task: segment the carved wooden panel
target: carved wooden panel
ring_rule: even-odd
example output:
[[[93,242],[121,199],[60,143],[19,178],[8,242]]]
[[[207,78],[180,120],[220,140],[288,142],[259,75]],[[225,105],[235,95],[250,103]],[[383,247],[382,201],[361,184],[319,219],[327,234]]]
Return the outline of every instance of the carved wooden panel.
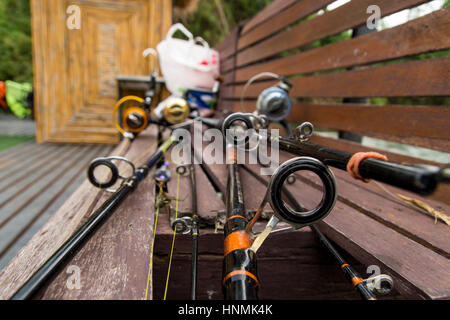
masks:
[[[172,6],[169,0],[38,0],[32,0],[33,40],[35,84],[35,106],[37,125],[37,142],[106,143],[118,143],[119,137],[113,126],[112,110],[118,95],[116,79],[117,74],[148,75],[153,68],[154,62],[142,57],[142,51],[149,47],[155,47],[165,35],[172,22]]]

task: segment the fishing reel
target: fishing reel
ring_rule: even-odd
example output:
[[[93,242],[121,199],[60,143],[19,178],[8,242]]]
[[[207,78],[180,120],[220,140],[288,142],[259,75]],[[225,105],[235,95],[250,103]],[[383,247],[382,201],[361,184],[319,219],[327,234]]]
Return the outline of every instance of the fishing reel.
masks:
[[[133,163],[127,159],[123,157],[113,156],[108,157],[100,157],[93,160],[88,167],[87,176],[91,184],[98,188],[102,189],[106,189],[106,191],[112,193],[117,190],[107,189],[115,184],[119,179],[124,180],[131,178],[136,170],[136,169]],[[120,174],[117,165],[113,162],[114,160],[123,162],[129,166],[132,170],[131,176],[124,176]],[[100,166],[106,171],[101,172]],[[101,178],[97,177],[100,172]]]
[[[289,96],[289,92],[292,87],[292,85],[286,78],[282,77],[277,77],[280,81],[274,86],[266,89],[259,95],[256,106],[256,113],[259,115],[265,115],[269,121],[273,122],[277,122],[282,121],[290,114],[292,107],[292,103]]]
[[[254,76],[245,84],[241,94],[241,109],[244,110],[243,101],[245,92],[250,85],[256,80],[263,77],[269,77],[277,79],[279,82],[274,86],[264,89],[258,97],[254,114],[257,116],[265,116],[269,122],[279,122],[285,128],[290,136],[291,130],[289,124],[285,119],[290,113],[292,109],[292,103],[289,96],[289,92],[293,85],[284,77],[270,72],[263,72]]]
[[[152,115],[155,120],[166,123],[170,125],[178,124],[184,122],[189,116],[191,110],[187,100],[177,97],[171,96],[163,101],[153,110]]]

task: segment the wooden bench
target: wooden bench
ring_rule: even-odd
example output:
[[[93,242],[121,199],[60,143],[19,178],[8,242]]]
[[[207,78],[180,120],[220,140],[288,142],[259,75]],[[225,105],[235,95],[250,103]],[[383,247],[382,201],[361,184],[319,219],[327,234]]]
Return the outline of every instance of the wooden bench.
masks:
[[[367,5],[377,4],[381,7],[383,16],[417,5],[426,1],[354,1],[310,19],[305,19],[333,1],[308,1],[276,0],[255,17],[235,30],[217,47],[221,55],[221,68],[225,79],[219,102],[219,110],[240,111],[239,96],[245,81],[258,72],[269,71],[288,76],[302,75],[291,79],[294,85],[291,92],[296,101],[289,119],[293,122],[311,121],[319,128],[346,131],[449,152],[448,108],[433,106],[378,106],[341,103],[342,98],[444,96],[449,95],[448,58],[401,62],[379,66],[369,65],[406,56],[449,48],[450,42],[448,31],[449,9],[444,9],[401,26],[308,50],[309,43],[364,24]],[[319,226],[361,275],[366,276],[368,266],[375,265],[395,279],[395,291],[385,299],[444,299],[450,296],[448,226],[392,198],[376,185],[355,181],[343,172],[333,170],[338,179],[339,197],[334,210]],[[153,265],[149,268],[150,253],[154,222],[154,181],[149,177],[73,256],[35,297],[43,299],[143,299],[149,283],[149,296],[159,300],[163,297],[172,238],[168,214],[162,213],[158,217]],[[258,252],[258,272],[261,283],[260,298],[265,299],[355,299],[359,298],[336,265],[321,248],[318,240],[308,227],[299,231],[271,236]],[[87,180],[0,273],[0,298],[9,298],[26,280],[109,195],[91,186]],[[220,229],[225,207],[221,195],[225,194],[226,180],[226,165],[196,165],[200,214],[202,225],[200,232],[199,299],[221,299],[221,275],[223,255],[223,233]],[[171,299],[189,299],[190,236],[177,235],[167,296]],[[245,165],[240,168],[246,207],[250,214],[258,207],[265,191],[265,178],[259,175],[259,165]],[[122,143],[111,154],[125,156],[139,165],[155,144],[156,128],[150,127],[130,145]],[[319,187],[307,177],[298,176],[294,191],[300,202],[307,204],[317,196]],[[448,186],[443,186],[430,198],[425,199],[388,186],[389,190],[418,198],[445,212],[449,212]],[[178,215],[192,214],[189,179],[180,176]],[[369,150],[359,143],[314,136],[313,142],[352,152]],[[253,111],[257,95],[273,81],[257,82],[248,89],[244,106],[247,111]],[[73,275],[72,265],[80,269],[81,288],[70,288],[66,285]],[[393,161],[425,162],[419,159],[382,151]],[[169,195],[176,196],[178,177],[174,174],[168,186]],[[284,52],[300,47],[300,53],[283,56]],[[280,161],[293,157],[281,151]],[[176,202],[172,200],[170,213],[175,214]],[[199,154],[201,146],[193,144],[194,150]],[[365,115],[355,120],[354,114]],[[342,72],[327,72],[345,68]],[[266,217],[272,209],[267,207]]]

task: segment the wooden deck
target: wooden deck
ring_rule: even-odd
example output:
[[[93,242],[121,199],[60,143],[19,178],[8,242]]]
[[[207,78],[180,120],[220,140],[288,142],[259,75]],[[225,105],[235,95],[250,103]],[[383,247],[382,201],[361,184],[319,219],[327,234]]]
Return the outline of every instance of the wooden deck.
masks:
[[[395,282],[395,291],[384,299],[444,299],[450,296],[448,270],[450,270],[448,237],[450,228],[440,222],[435,224],[434,219],[390,198],[373,184],[364,184],[350,179],[344,173],[334,170],[338,179],[339,199],[333,211],[319,226],[363,277],[368,276],[366,268],[371,265],[379,266],[381,272],[391,275]],[[148,276],[150,271],[149,298],[161,299],[164,292],[172,234],[167,213],[160,213],[157,228],[153,267],[148,270],[155,214],[154,203],[154,181],[150,176],[138,188],[73,256],[35,297],[42,299],[144,299]],[[265,299],[359,299],[339,269],[321,248],[317,239],[308,227],[299,231],[271,236],[258,253],[258,271],[261,284],[260,298]],[[64,241],[108,196],[85,181],[77,190],[35,235],[11,262],[0,273],[0,298],[8,298]],[[226,167],[222,165],[203,165],[196,166],[196,174],[199,187],[199,212],[202,223],[200,243],[199,280],[199,299],[222,299],[220,282],[223,254],[223,233],[220,222],[223,218],[224,204],[218,195],[224,192]],[[188,299],[190,255],[191,245],[190,236],[178,235],[176,239],[167,299]],[[255,165],[240,166],[246,207],[250,214],[258,207],[265,190],[265,181],[259,175],[259,167]],[[155,130],[150,128],[134,141],[128,149],[121,144],[112,153],[143,162],[142,156],[155,148]],[[317,186],[307,177],[299,176],[292,191],[302,204],[309,205],[318,193]],[[180,177],[179,216],[192,214],[189,178]],[[66,286],[71,273],[68,266],[78,266],[81,272],[81,289],[72,289]],[[170,195],[176,196],[177,175],[174,175],[168,186]],[[448,212],[449,206],[429,199],[431,204]],[[281,161],[293,156],[281,153]],[[175,214],[175,200],[171,204],[171,214]],[[272,210],[268,206],[266,216]]]
[[[109,154],[112,148],[111,146],[89,145],[40,145],[30,142],[0,152],[0,270],[4,267],[30,239],[52,216],[82,182],[85,178],[85,171],[88,164],[93,158],[104,155]]]

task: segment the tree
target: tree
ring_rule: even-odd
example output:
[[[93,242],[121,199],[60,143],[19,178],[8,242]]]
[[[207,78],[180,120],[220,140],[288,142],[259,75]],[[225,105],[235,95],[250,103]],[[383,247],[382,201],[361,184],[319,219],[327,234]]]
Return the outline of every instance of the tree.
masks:
[[[33,78],[32,56],[31,37],[31,24],[29,0],[0,0],[0,80],[13,80],[19,82],[32,82]]]

